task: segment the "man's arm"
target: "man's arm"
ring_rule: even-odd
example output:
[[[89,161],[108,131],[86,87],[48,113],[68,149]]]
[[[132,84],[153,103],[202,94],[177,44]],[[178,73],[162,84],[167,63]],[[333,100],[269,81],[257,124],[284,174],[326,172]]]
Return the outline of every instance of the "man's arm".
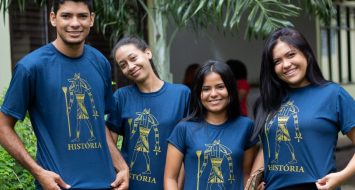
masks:
[[[115,170],[117,172],[115,181],[110,185],[116,190],[124,190],[128,189],[129,183],[129,170],[128,166],[117,148],[116,144],[118,135],[112,135],[116,138],[114,140],[112,137],[110,131],[106,126],[105,128],[106,132],[106,136],[107,142],[110,152]]]
[[[59,189],[60,187],[65,188],[70,188],[70,186],[63,181],[58,174],[50,171],[45,170],[40,166],[36,162],[30,155],[26,150],[21,140],[14,130],[14,127],[16,123],[16,119],[1,112],[0,113],[0,145],[7,150],[8,153],[15,159],[26,169],[36,178],[44,189]]]

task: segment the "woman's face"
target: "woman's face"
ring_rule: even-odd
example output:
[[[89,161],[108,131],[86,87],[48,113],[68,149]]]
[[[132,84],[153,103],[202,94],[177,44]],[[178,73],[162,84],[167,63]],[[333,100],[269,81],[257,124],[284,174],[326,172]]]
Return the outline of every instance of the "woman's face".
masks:
[[[306,77],[306,73],[308,64],[306,58],[302,52],[295,48],[282,41],[278,40],[272,52],[273,56],[273,60],[275,65],[274,68],[275,72],[280,79],[288,84],[292,88],[296,88],[303,87],[309,84],[309,82]]]
[[[152,59],[152,54],[150,50],[148,49],[147,48],[144,52],[139,49],[133,44],[126,44],[128,45],[124,45],[117,49],[115,53],[115,58],[122,72],[128,79],[132,80],[137,83],[143,82],[148,78],[150,74],[154,74],[150,62],[151,57]]]
[[[207,114],[217,114],[226,113],[227,111],[227,106],[229,103],[229,97],[227,89],[220,75],[214,72],[211,72],[205,76],[201,91],[201,95],[200,97],[203,105],[207,111]]]

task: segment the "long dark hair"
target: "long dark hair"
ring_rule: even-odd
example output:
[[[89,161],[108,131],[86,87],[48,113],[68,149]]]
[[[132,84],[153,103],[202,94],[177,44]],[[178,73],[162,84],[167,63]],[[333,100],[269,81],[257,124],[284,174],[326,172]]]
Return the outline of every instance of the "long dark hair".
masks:
[[[276,44],[281,41],[297,49],[303,53],[307,60],[307,64],[306,77],[309,82],[313,85],[320,85],[324,84],[328,82],[323,76],[319,67],[315,56],[309,44],[303,35],[298,31],[293,28],[280,28],[271,33],[271,34],[266,41],[262,54],[262,58],[259,82],[260,80],[260,98],[256,103],[254,107],[254,112],[255,122],[256,128],[262,128],[268,114],[274,113],[278,110],[282,103],[287,98],[289,89],[290,89],[287,83],[281,80],[276,74],[274,69],[275,65],[273,59],[273,50]]]
[[[227,60],[226,63],[231,69],[234,75],[236,80],[245,79],[247,79],[247,69],[245,65],[242,61],[235,59],[229,59],[231,60]]]
[[[194,79],[194,84],[192,89],[191,100],[191,107],[192,111],[190,116],[186,119],[195,121],[204,119],[207,112],[201,101],[201,92],[205,77],[209,74],[213,72],[219,74],[223,81],[226,87],[228,93],[229,99],[229,103],[227,106],[227,113],[228,119],[236,118],[236,117],[240,116],[240,109],[238,97],[238,93],[236,89],[236,82],[233,74],[231,70],[228,65],[222,62],[214,60],[209,60],[199,68]]]
[[[117,64],[115,57],[116,51],[122,46],[131,44],[135,46],[135,47],[143,52],[147,50],[148,49],[150,49],[146,42],[142,39],[138,37],[132,36],[127,36],[125,37],[124,37],[117,42],[111,52],[111,55],[115,63]],[[152,59],[150,59],[150,63],[152,68],[155,75],[160,79],[159,75],[155,66]]]

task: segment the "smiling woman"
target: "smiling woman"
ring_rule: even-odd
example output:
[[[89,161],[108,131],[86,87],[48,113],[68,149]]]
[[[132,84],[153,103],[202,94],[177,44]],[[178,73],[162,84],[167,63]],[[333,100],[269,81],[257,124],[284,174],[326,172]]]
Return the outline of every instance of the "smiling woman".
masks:
[[[355,100],[338,84],[325,80],[322,74],[312,50],[307,41],[300,32],[293,28],[280,28],[271,33],[265,44],[262,56],[260,79],[260,97],[259,102],[256,106],[256,132],[254,136],[260,135],[262,142],[262,146],[254,165],[253,170],[263,167],[265,168],[264,178],[266,189],[297,190],[336,189],[345,181],[355,174],[355,154],[343,170],[337,170],[335,163],[335,150],[339,131],[347,135],[351,141],[355,144]]]
[[[165,189],[173,190],[178,189],[177,182],[180,169],[183,162],[185,171],[184,189],[231,189],[242,190],[245,183],[249,176],[254,154],[255,141],[250,141],[253,129],[253,124],[251,120],[240,115],[238,96],[236,88],[236,83],[233,74],[228,65],[218,61],[207,61],[197,72],[194,82],[192,94],[192,114],[182,121],[176,126],[168,139],[169,143],[165,170],[164,183]]]
[[[152,59],[152,53],[146,42],[140,38],[127,36],[121,39],[111,51],[115,61],[119,66],[124,76],[135,84],[119,88],[114,94],[116,112],[110,114],[106,122],[111,131],[111,134],[116,141],[118,134],[124,135],[122,150],[126,155],[126,160],[130,168],[130,189],[163,190],[163,181],[167,144],[166,140],[175,125],[184,117],[188,115],[188,107],[190,95],[190,91],[186,86],[178,84],[171,84],[160,79],[155,69]]]
[[[214,72],[208,73],[205,77],[201,92],[201,101],[206,110],[206,120],[210,123],[215,124],[219,124],[224,123],[227,119],[227,107],[229,103],[229,97],[227,89],[220,75]]]
[[[275,72],[279,78],[288,84],[291,88],[295,88],[304,87],[310,83],[306,77],[307,65],[307,60],[303,53],[296,48],[280,40],[275,46],[273,50],[273,58],[275,65]]]

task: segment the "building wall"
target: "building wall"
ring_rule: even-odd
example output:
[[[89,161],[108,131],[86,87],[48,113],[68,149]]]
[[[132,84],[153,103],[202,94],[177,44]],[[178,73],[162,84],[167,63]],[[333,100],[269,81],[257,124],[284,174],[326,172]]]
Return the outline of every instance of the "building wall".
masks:
[[[1,54],[0,73],[0,92],[2,92],[5,87],[8,87],[9,83],[10,82],[12,73],[11,72],[11,50],[10,41],[9,26],[9,22],[8,17],[7,15],[4,21],[3,12],[0,12],[0,21],[2,21],[0,24],[0,43],[1,41],[0,50]]]
[[[230,59],[238,59],[242,61],[246,64],[248,71],[248,81],[253,84],[258,84],[262,49],[265,41],[261,39],[257,40],[253,39],[250,40],[244,39],[244,29],[243,24],[240,27],[240,32],[237,34],[233,34],[228,31],[225,35],[222,33],[217,31],[214,27],[201,32],[197,34],[189,30],[185,30],[179,31],[174,40],[171,47],[171,71],[173,74],[173,81],[177,83],[182,83],[185,70],[188,65],[195,62],[202,63],[209,59],[227,60]],[[316,35],[316,25],[315,21],[304,15],[293,20],[294,26],[305,35],[315,52],[317,54],[316,47],[317,40]]]

